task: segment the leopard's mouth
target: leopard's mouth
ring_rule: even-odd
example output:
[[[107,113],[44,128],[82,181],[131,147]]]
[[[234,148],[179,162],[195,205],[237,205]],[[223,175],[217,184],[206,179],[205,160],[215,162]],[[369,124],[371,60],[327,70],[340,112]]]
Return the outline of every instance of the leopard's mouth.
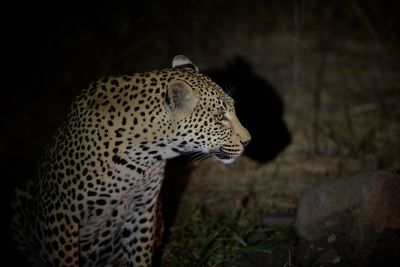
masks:
[[[241,153],[234,153],[226,151],[221,147],[220,149],[213,151],[210,154],[214,156],[217,160],[225,164],[229,164],[235,161],[236,159]]]

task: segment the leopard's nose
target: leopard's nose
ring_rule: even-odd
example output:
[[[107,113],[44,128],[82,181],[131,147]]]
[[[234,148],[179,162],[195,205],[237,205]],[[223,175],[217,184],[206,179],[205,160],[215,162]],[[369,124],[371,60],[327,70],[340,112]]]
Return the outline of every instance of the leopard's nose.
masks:
[[[242,145],[244,149],[250,142],[250,139],[246,140],[241,140],[240,142]]]

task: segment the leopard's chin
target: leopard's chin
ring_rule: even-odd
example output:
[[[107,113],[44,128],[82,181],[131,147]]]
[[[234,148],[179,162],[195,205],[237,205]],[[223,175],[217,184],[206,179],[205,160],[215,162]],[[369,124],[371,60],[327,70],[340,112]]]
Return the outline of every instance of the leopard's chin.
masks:
[[[214,156],[214,158],[221,162],[225,164],[229,164],[233,163],[236,159],[236,158],[223,159],[216,156]]]

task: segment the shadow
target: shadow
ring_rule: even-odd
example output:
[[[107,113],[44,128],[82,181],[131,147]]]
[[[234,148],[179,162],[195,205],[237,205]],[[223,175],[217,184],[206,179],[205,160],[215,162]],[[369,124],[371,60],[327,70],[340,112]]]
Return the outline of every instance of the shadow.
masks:
[[[2,252],[3,254],[1,266],[7,267],[16,266],[20,266],[22,267],[27,266],[25,260],[17,249],[14,240],[13,232],[11,228],[11,219],[13,215],[13,210],[11,204],[15,198],[15,194],[14,194],[16,186],[23,180],[21,177],[31,177],[34,168],[30,162],[17,157],[12,157],[2,161],[0,168],[2,175],[1,183],[0,183],[2,191],[1,198],[1,206],[2,216],[1,229],[3,229],[2,240]]]
[[[181,198],[189,182],[191,173],[194,167],[191,163],[191,156],[182,156],[180,157],[168,160],[165,171],[165,176],[159,198],[159,204],[162,203],[162,213],[164,228],[164,232],[161,237],[162,241],[159,248],[156,249],[155,253],[153,266],[161,266],[161,259],[164,246],[170,238],[171,228],[175,221]]]
[[[250,144],[246,147],[245,154],[252,159],[261,163],[265,163],[274,159],[291,141],[291,136],[283,119],[284,105],[282,100],[270,83],[259,75],[255,73],[250,63],[241,57],[237,57],[228,62],[224,68],[206,71],[205,74],[218,84],[229,93],[230,88],[234,89],[232,96],[235,101],[236,114],[243,125],[250,133],[252,137]]]

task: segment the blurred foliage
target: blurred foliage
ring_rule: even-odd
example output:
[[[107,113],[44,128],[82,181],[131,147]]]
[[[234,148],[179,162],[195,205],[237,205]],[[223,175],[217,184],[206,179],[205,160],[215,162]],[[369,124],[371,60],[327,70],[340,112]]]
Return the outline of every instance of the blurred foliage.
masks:
[[[162,266],[191,266],[195,267],[206,266],[236,266],[240,262],[244,262],[256,253],[263,254],[271,254],[277,247],[287,244],[296,242],[296,236],[291,227],[275,226],[268,226],[263,223],[261,214],[247,213],[243,211],[236,213],[228,212],[217,215],[208,215],[199,209],[187,213],[187,218],[180,218],[171,231],[170,241],[167,244],[164,250],[162,262]]]

